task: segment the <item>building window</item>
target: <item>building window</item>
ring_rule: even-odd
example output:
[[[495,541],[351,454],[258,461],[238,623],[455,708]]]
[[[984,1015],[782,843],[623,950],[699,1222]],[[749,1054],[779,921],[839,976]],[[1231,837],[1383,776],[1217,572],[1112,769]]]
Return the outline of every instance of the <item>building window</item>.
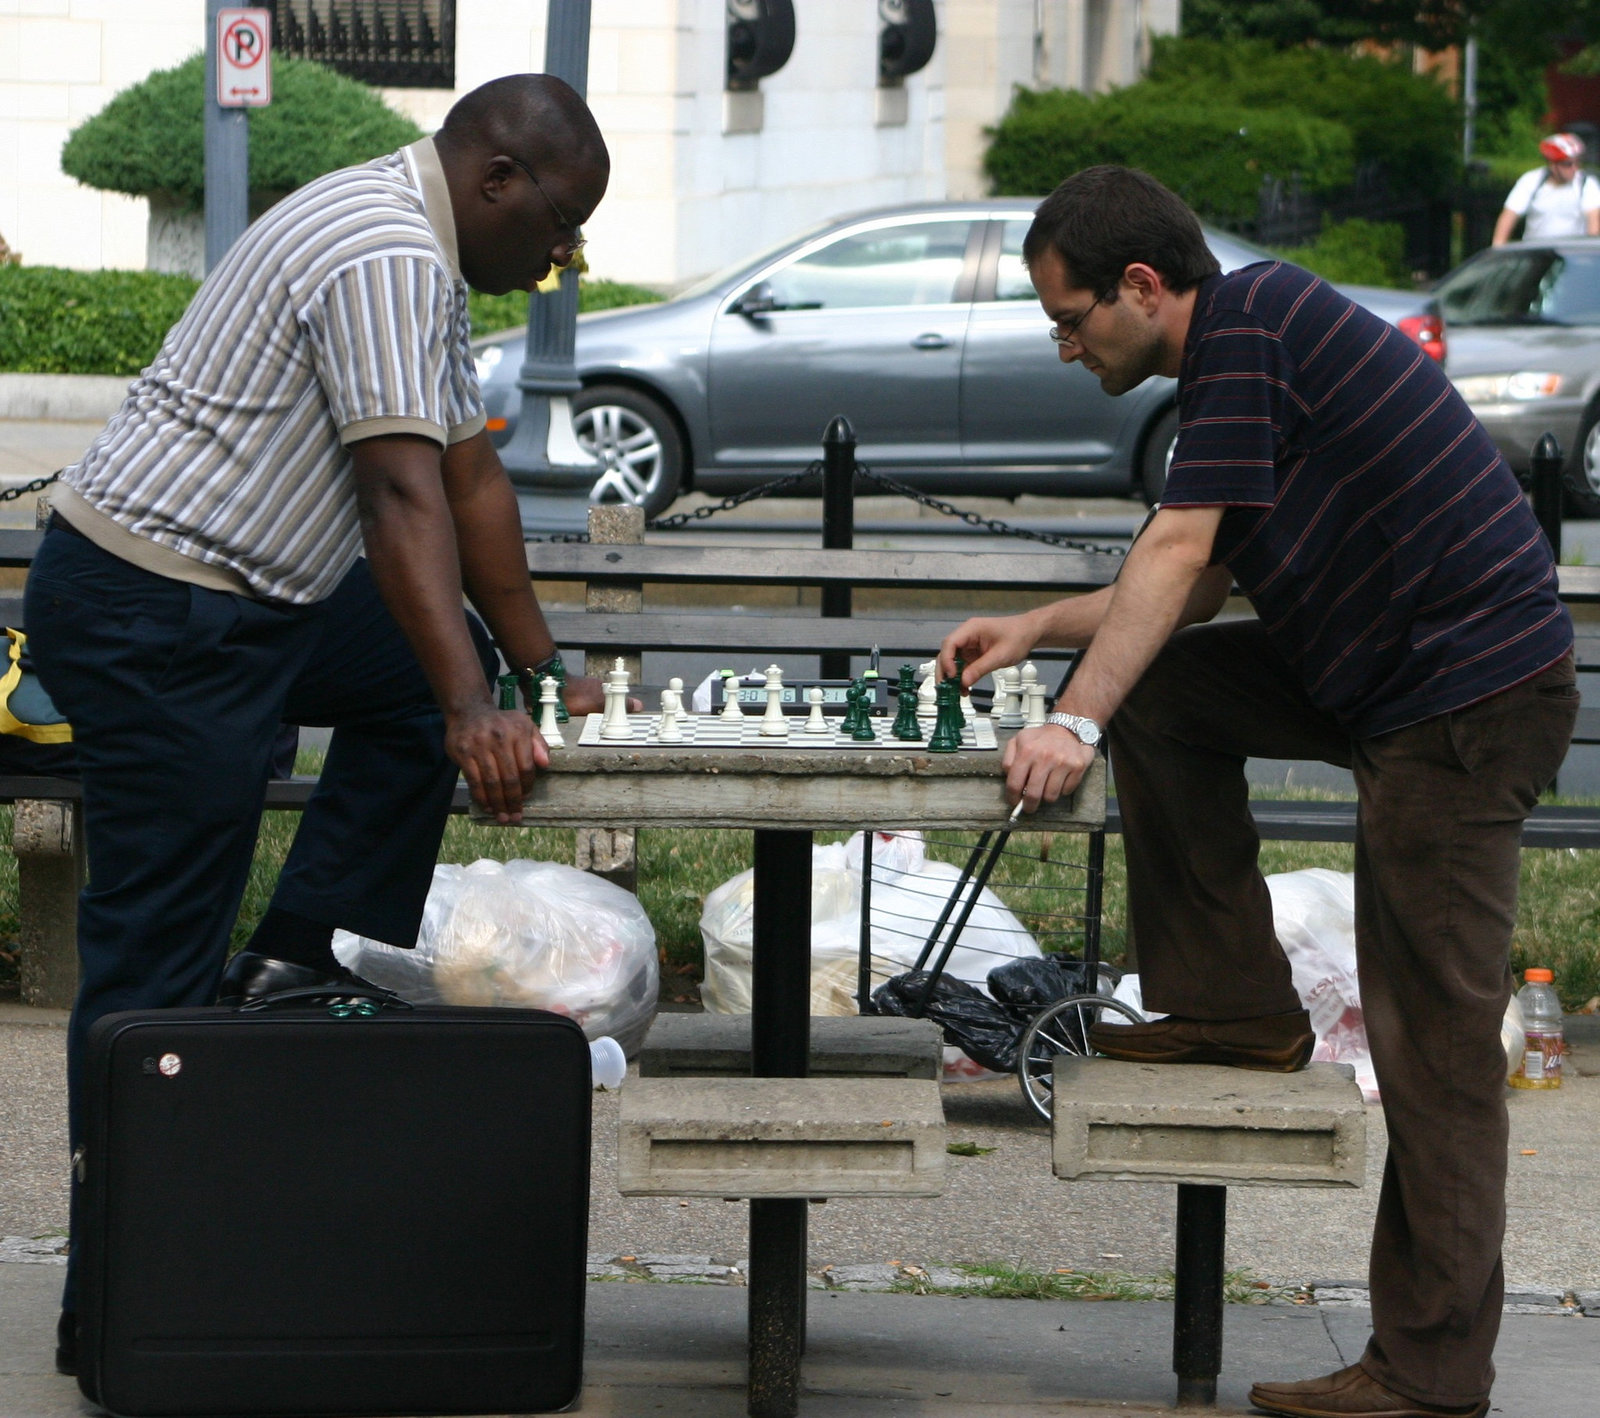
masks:
[[[455,0],[264,0],[273,15],[275,46],[279,52],[319,62],[351,77],[379,87],[455,88]]]

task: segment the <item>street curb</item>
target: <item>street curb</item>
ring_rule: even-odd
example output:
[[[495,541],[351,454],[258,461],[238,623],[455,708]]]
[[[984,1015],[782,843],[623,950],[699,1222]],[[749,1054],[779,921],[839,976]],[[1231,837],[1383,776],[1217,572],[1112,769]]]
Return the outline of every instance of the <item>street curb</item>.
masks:
[[[90,422],[107,420],[121,405],[131,381],[127,377],[90,375],[0,373],[0,419],[63,422]]]

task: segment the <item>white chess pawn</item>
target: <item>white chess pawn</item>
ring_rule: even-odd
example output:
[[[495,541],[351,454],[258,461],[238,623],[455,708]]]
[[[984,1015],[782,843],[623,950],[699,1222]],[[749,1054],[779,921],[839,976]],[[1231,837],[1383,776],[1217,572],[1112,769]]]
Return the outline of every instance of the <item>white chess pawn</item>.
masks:
[[[917,717],[919,721],[937,719],[937,661],[929,661],[920,666],[918,673],[920,680],[918,691]]]
[[[810,708],[810,712],[804,726],[804,733],[812,735],[826,735],[831,731],[823,709],[825,695],[821,686],[813,686],[806,692]]]
[[[782,709],[782,699],[784,687],[781,668],[775,664],[769,666],[766,672],[766,707],[759,729],[760,735],[770,737],[786,737],[790,729]]]
[[[557,682],[554,677],[548,675],[541,678],[539,700],[541,711],[539,731],[550,749],[559,749],[565,746],[556,715],[557,697]]]
[[[613,668],[607,675],[604,688],[605,698],[605,707],[600,730],[600,738],[610,740],[619,740],[633,738],[633,731],[627,716],[627,693],[629,686],[629,678],[624,661],[620,657],[615,660]]]
[[[997,717],[998,726],[1010,729],[1020,728],[1024,722],[1023,694],[1021,672],[1018,666],[1011,666],[997,672],[997,695],[992,714]]]
[[[728,671],[723,674],[723,683],[725,700],[721,715],[725,719],[736,720],[743,717],[738,694],[740,678],[734,671]]]
[[[682,679],[673,679],[661,693],[661,710],[656,737],[658,742],[668,743],[683,742],[684,736],[679,722],[682,700]]]
[[[959,699],[959,706],[964,719],[969,722],[976,717],[976,710],[969,690],[963,689]]]

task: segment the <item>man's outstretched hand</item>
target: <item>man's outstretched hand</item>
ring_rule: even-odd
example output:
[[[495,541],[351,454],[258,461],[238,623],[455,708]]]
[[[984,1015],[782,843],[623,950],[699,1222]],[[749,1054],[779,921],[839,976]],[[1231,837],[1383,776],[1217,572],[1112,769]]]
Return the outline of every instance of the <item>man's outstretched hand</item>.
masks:
[[[962,687],[968,689],[993,670],[1018,664],[1025,660],[1038,643],[1036,629],[1026,613],[1017,616],[969,619],[944,638],[938,656],[939,677],[947,679],[955,674],[957,656],[963,660]]]

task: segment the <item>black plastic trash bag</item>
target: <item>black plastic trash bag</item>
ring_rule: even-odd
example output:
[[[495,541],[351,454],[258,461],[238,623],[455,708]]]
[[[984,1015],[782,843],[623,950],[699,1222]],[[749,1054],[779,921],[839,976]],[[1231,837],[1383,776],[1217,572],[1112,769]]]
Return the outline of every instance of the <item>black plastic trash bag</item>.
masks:
[[[1031,1015],[1070,995],[1089,993],[1087,963],[1070,957],[1050,955],[1044,957],[1016,959],[995,967],[987,976],[988,989],[996,1001]],[[1107,992],[1109,972],[1103,964],[1099,969],[1100,992]]]
[[[958,1047],[973,1061],[998,1073],[1014,1071],[1022,1026],[1010,1013],[964,981],[948,976],[940,976],[925,1011],[918,1007],[930,977],[928,971],[914,971],[890,978],[871,995],[876,1014],[928,1018],[942,1026],[945,1041]]]

